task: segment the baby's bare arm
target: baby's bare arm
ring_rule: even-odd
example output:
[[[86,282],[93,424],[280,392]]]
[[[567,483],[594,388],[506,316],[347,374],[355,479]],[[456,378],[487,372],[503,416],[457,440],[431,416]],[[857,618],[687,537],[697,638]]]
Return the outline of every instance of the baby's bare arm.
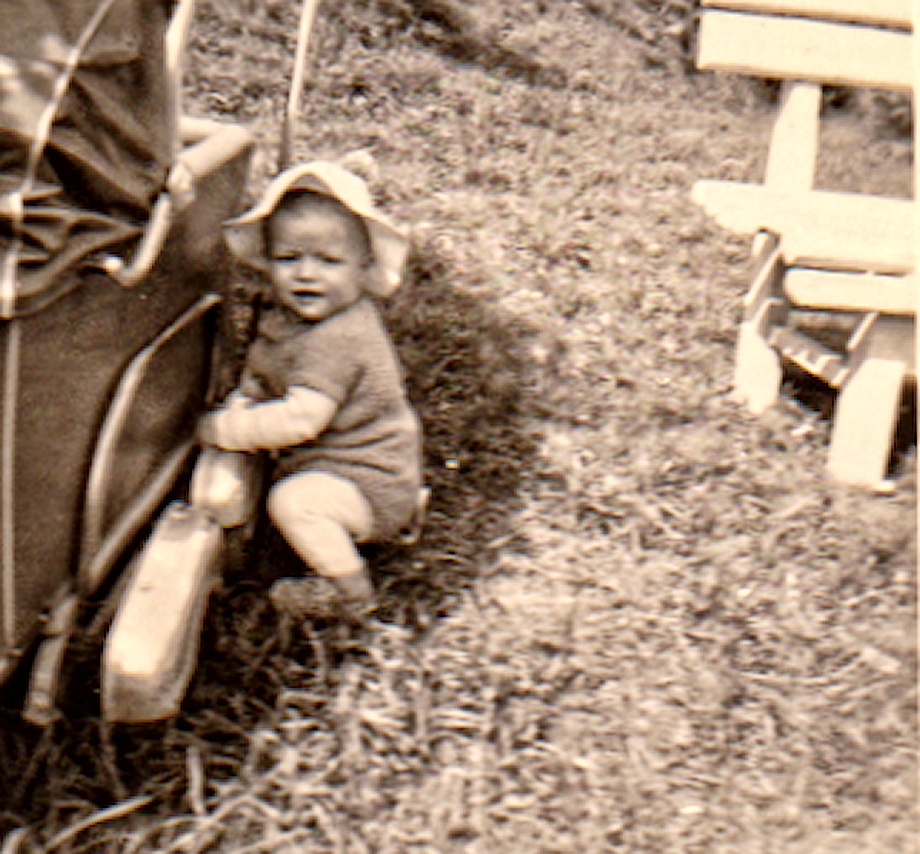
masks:
[[[269,450],[295,446],[314,439],[327,428],[338,408],[337,402],[325,394],[303,386],[293,386],[283,398],[264,401],[253,401],[244,395],[231,396],[230,405],[205,415],[199,423],[199,438],[204,442],[229,450],[248,451]]]

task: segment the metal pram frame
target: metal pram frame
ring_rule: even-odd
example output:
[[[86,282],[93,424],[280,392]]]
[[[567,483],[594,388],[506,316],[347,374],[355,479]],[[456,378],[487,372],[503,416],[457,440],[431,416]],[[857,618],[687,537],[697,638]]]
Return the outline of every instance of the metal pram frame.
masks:
[[[188,472],[195,449],[194,428],[212,393],[215,347],[221,333],[221,307],[228,292],[230,263],[222,238],[222,222],[237,212],[254,139],[242,127],[180,116],[181,67],[194,1],[178,0],[164,37],[165,101],[163,119],[174,142],[173,172],[191,181],[179,191],[168,180],[152,206],[150,218],[126,259],[109,252],[78,266],[65,287],[51,287],[37,297],[18,287],[16,263],[6,254],[0,312],[0,683],[6,680],[38,640],[25,715],[40,724],[53,716],[59,669],[82,600],[106,590],[114,569],[123,569],[141,536]],[[26,172],[21,186],[0,197],[0,214],[13,218],[11,246],[18,242],[16,219],[27,205],[36,174]],[[65,91],[81,60],[79,38],[55,85]],[[118,8],[121,0],[100,0],[93,21]],[[47,143],[47,136],[32,146],[36,151]],[[167,698],[165,713],[179,701]]]

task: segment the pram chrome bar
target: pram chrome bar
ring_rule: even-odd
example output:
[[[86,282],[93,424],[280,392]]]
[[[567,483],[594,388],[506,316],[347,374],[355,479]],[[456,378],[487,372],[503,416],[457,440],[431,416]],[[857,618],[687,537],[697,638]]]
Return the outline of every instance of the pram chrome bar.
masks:
[[[179,132],[182,110],[183,60],[186,51],[190,29],[196,6],[196,0],[179,0],[165,36],[165,53],[166,81],[169,102],[167,106],[174,154],[178,153],[181,147]]]
[[[166,496],[193,447],[192,439],[180,444],[159,469],[159,473],[122,514],[112,530],[107,532],[105,527],[106,503],[110,475],[115,459],[116,448],[130,414],[139,388],[154,357],[177,334],[199,320],[222,300],[217,294],[206,294],[164,330],[146,347],[135,356],[124,373],[99,434],[86,488],[79,577],[80,588],[87,593],[92,593],[99,587],[115,560]]]
[[[36,726],[46,726],[54,720],[59,679],[64,654],[76,623],[79,601],[78,595],[69,591],[52,611],[44,632],[46,638],[39,648],[31,675],[28,692],[23,712],[24,719]]]
[[[15,490],[15,464],[17,405],[19,393],[21,339],[21,321],[14,319],[8,322],[6,340],[5,366],[3,386],[2,413],[0,420],[0,493],[0,568],[2,572],[2,593],[4,640],[7,650],[13,650],[16,645],[15,622],[16,607]]]
[[[319,2],[319,0],[303,0],[297,46],[295,56],[292,82],[283,123],[279,157],[279,171],[282,171],[290,165],[293,149],[293,145],[299,113],[299,106],[305,80],[305,66],[308,43]]]
[[[179,123],[180,142],[185,131],[195,136],[195,142],[180,152],[176,158],[171,176],[182,170],[190,178],[186,199],[177,201],[169,188],[159,195],[141,240],[130,263],[126,265],[123,259],[110,254],[104,259],[103,270],[125,288],[134,287],[147,277],[160,254],[172,227],[176,215],[194,199],[194,182],[255,143],[252,134],[243,127],[202,120],[188,120],[184,118]]]
[[[167,120],[169,124],[173,153],[181,164],[182,143],[180,132],[182,106],[183,58],[187,45],[189,32],[195,9],[196,0],[179,0],[170,23],[165,39],[165,56],[167,100]],[[173,220],[175,201],[170,193],[164,192],[158,197],[132,262],[128,265],[118,256],[108,255],[103,262],[103,269],[125,287],[133,287],[146,277],[159,255],[169,233]]]

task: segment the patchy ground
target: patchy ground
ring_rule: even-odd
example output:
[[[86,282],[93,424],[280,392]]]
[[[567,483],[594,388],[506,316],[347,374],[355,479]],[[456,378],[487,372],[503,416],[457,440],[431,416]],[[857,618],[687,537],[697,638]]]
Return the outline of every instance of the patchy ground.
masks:
[[[415,231],[410,280],[387,310],[428,435],[426,464],[435,497],[424,540],[412,549],[386,548],[372,555],[385,604],[380,620],[357,647],[312,627],[284,636],[258,582],[232,579],[213,605],[197,679],[181,717],[167,724],[109,732],[97,723],[87,668],[87,689],[45,737],[9,723],[3,736],[3,830],[29,826],[7,839],[8,850],[419,852],[907,852],[916,851],[916,499],[910,411],[894,464],[898,489],[885,497],[841,488],[824,475],[832,398],[801,378],[790,378],[782,405],[756,420],[729,400],[733,346],[748,269],[748,242],[716,229],[689,201],[690,186],[700,177],[760,178],[772,108],[764,89],[741,80],[686,74],[678,53],[683,25],[649,4],[474,1],[466,18],[431,13],[452,3],[378,2],[321,10],[297,155],[310,158],[360,151],[381,204]],[[297,10],[277,1],[246,13],[228,0],[203,0],[191,53],[189,109],[252,124],[268,152],[255,167],[253,190],[272,172]],[[905,195],[910,187],[910,143],[888,131],[866,98],[827,112],[821,184]],[[292,568],[291,556],[268,534],[259,565],[268,577]]]

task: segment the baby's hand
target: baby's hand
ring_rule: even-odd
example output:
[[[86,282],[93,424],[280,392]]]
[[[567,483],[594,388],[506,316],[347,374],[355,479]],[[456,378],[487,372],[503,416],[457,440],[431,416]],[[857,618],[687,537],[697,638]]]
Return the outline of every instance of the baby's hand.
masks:
[[[224,407],[228,409],[234,410],[247,407],[253,404],[255,400],[240,389],[236,389],[224,400]]]
[[[217,412],[210,412],[202,416],[198,421],[196,433],[199,442],[206,445],[218,445],[218,431],[215,424]]]
[[[238,411],[251,405],[255,401],[236,388],[225,400],[223,405],[219,408],[202,416],[199,420],[197,428],[197,437],[200,443],[222,447],[221,432],[221,420],[227,420],[222,417],[228,412]]]

